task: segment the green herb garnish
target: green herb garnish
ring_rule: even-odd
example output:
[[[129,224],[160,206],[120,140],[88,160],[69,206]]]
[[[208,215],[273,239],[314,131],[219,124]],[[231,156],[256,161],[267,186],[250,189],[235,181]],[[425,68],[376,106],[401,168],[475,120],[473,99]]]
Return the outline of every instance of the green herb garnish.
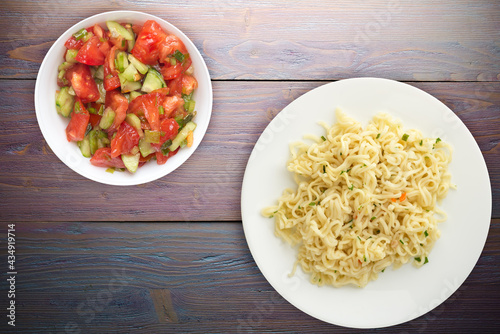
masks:
[[[376,219],[376,217],[374,216],[372,217],[371,217],[370,221],[372,221]]]
[[[425,237],[428,237],[428,233],[426,229],[424,232]]]
[[[379,139],[381,135],[379,132],[376,137],[376,139]]]
[[[185,55],[183,54],[178,50],[176,50],[173,55],[176,59],[177,61],[182,62],[185,60]]]
[[[323,165],[323,173],[326,173],[326,167],[327,166]]]
[[[421,258],[419,257],[415,257],[415,260],[419,262],[421,262]]]
[[[364,262],[367,262],[366,256],[364,256]]]
[[[429,262],[427,257],[425,257],[424,265],[425,264]]]
[[[326,141],[326,138],[323,136],[321,136],[321,139],[324,141]]]
[[[421,140],[419,145],[422,146],[423,142],[423,140]]]
[[[352,183],[350,187],[347,188],[352,191],[354,186],[353,185]]]
[[[404,243],[400,238],[399,242],[400,240],[401,244],[405,245],[404,244]]]
[[[409,137],[409,135],[405,133],[402,137],[403,142],[404,141],[407,141]]]
[[[310,204],[309,202],[309,206],[313,206],[317,204],[315,202],[311,202]]]
[[[442,140],[439,138],[437,138],[435,144],[436,142],[436,144],[440,142]]]

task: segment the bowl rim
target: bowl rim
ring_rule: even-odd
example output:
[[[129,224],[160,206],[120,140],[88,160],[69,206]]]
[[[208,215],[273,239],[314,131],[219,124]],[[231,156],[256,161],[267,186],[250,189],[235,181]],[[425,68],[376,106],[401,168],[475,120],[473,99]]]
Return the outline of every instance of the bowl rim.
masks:
[[[127,186],[143,184],[157,180],[171,173],[187,161],[196,150],[202,141],[208,129],[212,115],[213,103],[213,89],[210,75],[205,60],[192,40],[182,31],[170,22],[155,15],[139,11],[121,10],[102,12],[88,17],[77,22],[63,32],[55,41],[51,46],[45,55],[37,74],[34,92],[34,105],[37,122],[44,139],[55,155],[69,168],[80,175],[90,180],[103,184],[121,186]],[[135,177],[137,172],[126,178],[120,177],[113,178],[111,173],[107,178],[98,177],[87,170],[79,168],[71,163],[71,156],[64,159],[63,154],[67,152],[54,149],[55,145],[51,145],[55,140],[49,134],[50,127],[46,126],[44,122],[44,116],[45,108],[51,108],[55,111],[55,107],[45,106],[40,102],[41,96],[40,96],[44,78],[47,78],[46,67],[48,67],[50,57],[61,48],[71,32],[88,25],[87,22],[91,22],[101,18],[101,24],[103,24],[108,16],[139,16],[136,18],[131,18],[131,20],[144,22],[151,19],[157,21],[162,27],[162,29],[180,38],[189,50],[190,55],[194,52],[201,61],[201,66],[197,66],[196,71],[201,71],[202,75],[197,77],[198,82],[202,82],[198,77],[204,77],[203,83],[206,87],[207,94],[205,94],[207,101],[204,101],[204,112],[206,119],[202,127],[197,123],[197,133],[195,141],[191,147],[172,163],[172,161],[178,154],[170,159],[165,165],[156,165],[162,172],[149,173],[140,177]],[[97,168],[104,168],[92,166],[89,161],[85,161],[88,165]]]

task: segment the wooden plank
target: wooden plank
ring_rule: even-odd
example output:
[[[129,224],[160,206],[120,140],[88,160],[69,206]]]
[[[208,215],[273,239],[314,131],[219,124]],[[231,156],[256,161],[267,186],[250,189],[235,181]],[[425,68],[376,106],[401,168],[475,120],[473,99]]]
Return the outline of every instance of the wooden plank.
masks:
[[[241,223],[177,223],[173,224],[147,223],[41,223],[23,222],[16,225],[16,254],[17,258],[16,295],[16,330],[28,333],[44,333],[65,332],[69,333],[160,332],[276,333],[293,332],[325,333],[330,332],[348,333],[359,332],[321,322],[301,312],[286,301],[268,284],[253,260],[246,244]],[[457,292],[432,312],[408,323],[385,329],[387,333],[417,332],[449,333],[454,332],[474,332],[478,328],[485,332],[494,332],[498,330],[500,287],[500,219],[492,220],[489,236],[481,257],[471,274]],[[6,292],[7,280],[1,280],[0,289]],[[6,224],[0,223],[0,233],[5,236]]]
[[[240,198],[241,184],[247,161],[254,144],[271,119],[290,102],[310,89],[320,86],[324,82],[214,82],[214,107],[212,119],[207,133],[200,147],[186,163],[168,176],[154,182],[128,188],[133,195],[135,205],[130,206],[130,198],[125,196],[121,187],[104,185],[85,179],[68,168],[54,155],[43,139],[36,120],[33,104],[34,81],[0,80],[0,90],[10,93],[0,95],[0,154],[2,167],[0,171],[0,220],[58,221],[71,220],[100,221],[112,220],[121,221],[240,221]],[[500,217],[500,163],[498,156],[500,145],[500,83],[411,83],[434,95],[454,110],[471,131],[480,146],[488,165],[493,191],[493,217]]]
[[[213,79],[290,80],[334,80],[356,76],[375,76],[407,81],[500,81],[500,47],[500,3],[491,0],[465,1],[446,0],[448,1],[375,0],[358,3],[353,6],[351,1],[246,1],[173,1],[150,4],[127,2],[126,8],[114,1],[87,1],[78,4],[78,10],[74,10],[74,4],[64,1],[15,1],[9,0],[0,14],[0,58],[0,78],[35,78],[42,59],[55,40],[67,29],[84,18],[104,11],[126,9],[148,12],[167,20],[185,32],[193,41],[205,58]]]

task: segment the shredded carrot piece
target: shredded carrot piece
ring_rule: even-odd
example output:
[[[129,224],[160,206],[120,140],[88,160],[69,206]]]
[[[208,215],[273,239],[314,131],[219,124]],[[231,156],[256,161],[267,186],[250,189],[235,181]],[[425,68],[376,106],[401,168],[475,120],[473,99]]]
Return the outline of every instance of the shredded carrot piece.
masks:
[[[186,140],[187,138],[187,147],[191,147],[193,143],[193,131],[190,131],[188,134]]]
[[[400,202],[404,201],[406,198],[406,194],[407,193],[403,192],[399,200],[400,200]]]
[[[391,198],[392,203],[393,202],[396,202],[398,200],[394,198]]]

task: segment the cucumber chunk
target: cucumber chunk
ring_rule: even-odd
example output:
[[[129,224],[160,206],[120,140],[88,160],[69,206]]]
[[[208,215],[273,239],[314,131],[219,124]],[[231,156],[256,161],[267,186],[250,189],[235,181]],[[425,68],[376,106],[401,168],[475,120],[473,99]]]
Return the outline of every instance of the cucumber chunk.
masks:
[[[70,114],[73,109],[74,103],[74,96],[70,95],[69,92],[69,87],[62,87],[57,95],[56,100],[56,109],[58,113],[65,117],[69,117]]]
[[[130,94],[130,101],[132,101],[137,97],[143,95],[143,94],[138,91],[131,91]]]
[[[127,93],[141,89],[141,85],[140,81],[127,81],[122,72],[118,74],[120,81],[121,89],[122,93]]]
[[[139,118],[139,117],[132,113],[128,113],[125,120],[126,122],[136,129],[140,137],[144,137],[144,133],[141,127],[141,122]]]
[[[116,55],[115,61],[115,65],[118,71],[122,73],[127,68],[129,64],[127,56],[127,53],[123,51],[119,51]]]
[[[94,77],[97,79],[104,80],[104,72],[103,65],[101,65],[97,67],[95,73],[94,72]]]
[[[129,172],[134,173],[136,172],[139,164],[140,155],[141,154],[138,153],[134,154],[122,154],[121,157],[123,162],[125,166]]]
[[[90,158],[91,156],[91,149],[89,139],[88,137],[85,137],[83,140],[78,142],[77,144],[79,147],[83,156],[87,158]]]
[[[151,67],[148,71],[141,89],[144,92],[149,93],[157,89],[163,88],[167,86],[162,76],[156,69],[152,68]]]
[[[193,122],[191,121],[186,124],[173,140],[171,145],[169,146],[168,150],[171,152],[176,150],[187,137],[190,131],[194,131],[197,125]]]
[[[106,21],[106,25],[108,29],[113,37],[117,37],[120,35],[127,40],[130,41],[134,40],[134,35],[124,27],[117,22],[113,21]]]
[[[140,138],[138,146],[139,146],[139,149],[142,156],[145,157],[151,154],[156,152],[154,148],[152,147],[151,143],[147,142],[145,138],[143,137],[144,138]]]
[[[105,109],[105,110],[99,124],[100,128],[105,129],[107,129],[113,124],[115,116],[115,112],[110,108],[109,107]]]
[[[71,63],[75,63],[77,62],[75,58],[76,58],[78,51],[77,49],[68,49],[66,53],[65,58],[66,62]]]
[[[139,73],[135,67],[131,62],[123,72],[122,74],[126,81],[139,81],[142,77]]]
[[[131,64],[133,64],[138,71],[142,74],[146,74],[148,72],[149,68],[149,67],[140,61],[135,57],[131,54],[128,55],[128,60],[129,60]]]

